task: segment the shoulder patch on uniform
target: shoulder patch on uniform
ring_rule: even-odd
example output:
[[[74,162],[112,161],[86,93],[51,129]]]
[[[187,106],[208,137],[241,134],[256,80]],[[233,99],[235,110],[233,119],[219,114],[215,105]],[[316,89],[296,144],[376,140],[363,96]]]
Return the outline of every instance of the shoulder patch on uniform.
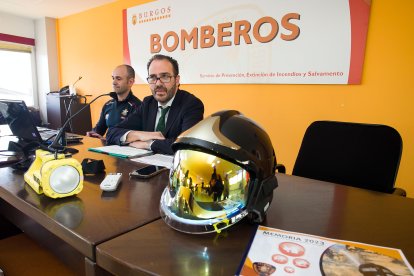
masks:
[[[109,105],[114,103],[115,100],[113,99],[110,100],[105,103],[105,105]]]

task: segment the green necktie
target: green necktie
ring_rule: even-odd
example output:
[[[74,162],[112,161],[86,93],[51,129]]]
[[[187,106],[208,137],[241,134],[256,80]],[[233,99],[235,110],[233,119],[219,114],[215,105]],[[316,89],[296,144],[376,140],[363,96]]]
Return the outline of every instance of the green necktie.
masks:
[[[168,111],[170,107],[168,106],[164,108],[163,107],[159,107],[161,108],[161,115],[158,122],[156,127],[156,131],[161,131],[159,132],[163,133],[165,129],[165,118]]]

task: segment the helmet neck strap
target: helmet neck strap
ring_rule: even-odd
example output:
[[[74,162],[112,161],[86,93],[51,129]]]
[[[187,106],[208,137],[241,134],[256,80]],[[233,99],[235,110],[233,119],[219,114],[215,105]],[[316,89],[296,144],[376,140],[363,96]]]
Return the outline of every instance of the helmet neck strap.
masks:
[[[255,179],[251,193],[251,199],[250,199],[247,207],[249,222],[260,223],[264,220],[266,212],[272,200],[273,196],[273,191],[278,185],[275,175],[271,175],[271,176],[261,182],[260,186],[257,179]]]

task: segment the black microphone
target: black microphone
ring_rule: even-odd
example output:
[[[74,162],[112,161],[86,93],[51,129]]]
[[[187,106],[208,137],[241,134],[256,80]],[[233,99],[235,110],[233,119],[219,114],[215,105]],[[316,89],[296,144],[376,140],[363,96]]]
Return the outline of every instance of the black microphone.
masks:
[[[55,152],[61,152],[65,150],[66,146],[65,129],[69,122],[76,116],[86,108],[90,106],[96,100],[101,97],[106,96],[116,97],[118,95],[114,92],[110,92],[110,93],[100,95],[95,98],[90,102],[68,118],[59,130],[53,141],[48,147],[49,150]]]

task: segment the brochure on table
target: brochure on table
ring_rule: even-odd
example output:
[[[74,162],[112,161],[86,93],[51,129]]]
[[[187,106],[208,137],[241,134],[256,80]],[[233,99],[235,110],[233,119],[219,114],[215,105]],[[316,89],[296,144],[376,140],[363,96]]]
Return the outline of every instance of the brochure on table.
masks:
[[[153,154],[153,152],[148,150],[135,148],[133,147],[128,146],[110,145],[111,146],[107,146],[92,148],[87,149],[90,151],[101,153],[105,153],[116,157],[125,158],[129,158],[148,155]]]
[[[246,276],[253,275],[345,275],[414,275],[414,271],[401,250],[397,249],[384,247],[348,241],[338,240],[292,232],[261,226],[259,226],[257,231],[242,263],[237,274]]]

